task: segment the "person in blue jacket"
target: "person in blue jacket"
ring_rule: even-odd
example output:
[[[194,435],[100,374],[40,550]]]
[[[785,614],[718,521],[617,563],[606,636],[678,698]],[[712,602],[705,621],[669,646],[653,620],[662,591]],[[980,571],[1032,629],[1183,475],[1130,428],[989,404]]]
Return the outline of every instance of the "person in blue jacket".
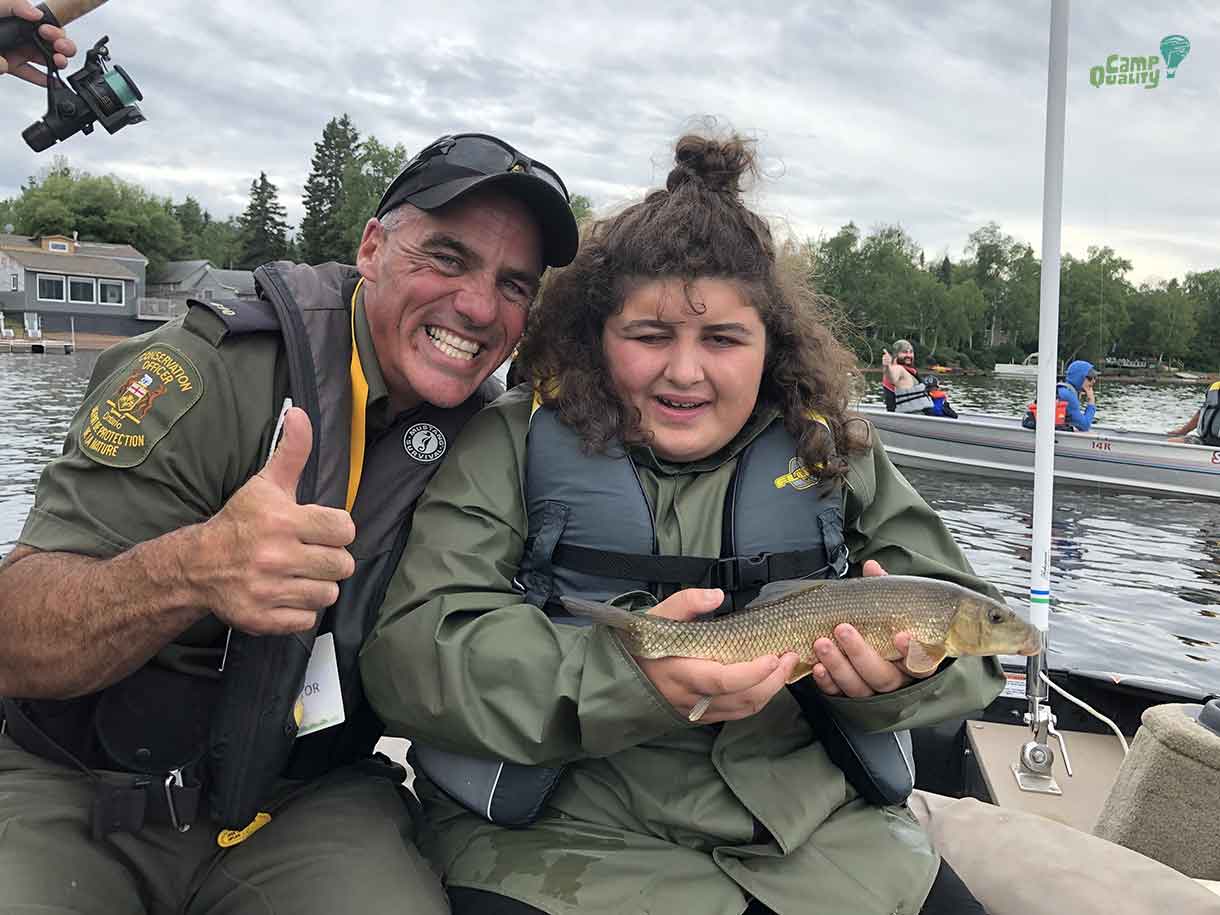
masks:
[[[1062,431],[1088,431],[1092,426],[1096,412],[1094,386],[1098,373],[1091,362],[1084,360],[1075,360],[1069,364],[1063,380],[1056,385],[1056,428]],[[1034,429],[1036,424],[1036,404],[1031,403],[1022,424],[1025,428]]]
[[[1092,363],[1084,360],[1074,360],[1067,368],[1064,381],[1058,384],[1056,394],[1057,399],[1066,401],[1066,420],[1074,431],[1088,431],[1092,426],[1096,412],[1094,385],[1098,374]],[[1085,404],[1082,409],[1082,400]]]

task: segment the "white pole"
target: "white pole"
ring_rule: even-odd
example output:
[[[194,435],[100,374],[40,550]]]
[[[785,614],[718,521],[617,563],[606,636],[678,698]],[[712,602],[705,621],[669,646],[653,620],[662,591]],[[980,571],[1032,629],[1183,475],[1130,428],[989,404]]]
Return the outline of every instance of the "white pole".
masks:
[[[1045,153],[1039,336],[1039,354],[1033,532],[1033,547],[1030,584],[1031,620],[1041,630],[1047,630],[1049,622],[1050,552],[1053,488],[1055,401],[1058,338],[1061,234],[1069,6],[1071,0],[1052,0],[1052,13],[1048,81]]]
[[[1027,684],[1030,719],[1035,735],[1033,744],[1027,744],[1026,750],[1046,747],[1049,710],[1044,704],[1049,694],[1042,679],[1049,629],[1051,528],[1053,513],[1055,396],[1057,364],[1062,204],[1068,39],[1070,0],[1052,0],[1047,93],[1039,334],[1039,356],[1033,524],[1030,581],[1030,618],[1042,635],[1042,653],[1027,659]],[[1049,778],[1052,757],[1045,758],[1045,775]]]
[[[76,348],[75,328],[74,323],[74,316],[70,316],[71,339],[71,343],[73,351],[75,352]]]

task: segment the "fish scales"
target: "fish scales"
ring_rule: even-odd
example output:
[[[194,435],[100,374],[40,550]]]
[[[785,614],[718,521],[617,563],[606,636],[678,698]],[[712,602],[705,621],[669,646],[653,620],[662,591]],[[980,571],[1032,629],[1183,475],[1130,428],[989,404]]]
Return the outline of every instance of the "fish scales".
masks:
[[[623,633],[630,652],[645,659],[673,656],[694,657],[731,663],[794,650],[801,658],[811,658],[813,641],[821,637],[832,637],[835,627],[846,622],[858,629],[863,639],[883,656],[893,660],[899,657],[893,639],[898,632],[907,631],[922,642],[942,643],[956,610],[957,585],[904,576],[885,576],[813,585],[714,620],[684,622],[635,613],[631,627]]]
[[[891,661],[901,657],[893,639],[902,631],[912,636],[904,662],[911,673],[933,672],[945,657],[1015,653],[1032,656],[1041,650],[1040,632],[1000,601],[950,582],[911,576],[890,575],[815,582],[785,582],[768,585],[762,596],[741,611],[709,620],[677,621],[652,613],[632,613],[608,604],[563,596],[559,599],[571,612],[616,629],[627,650],[636,657],[651,659],[679,656],[733,663],[791,651],[799,656],[790,682],[808,674],[814,668],[813,642],[820,637],[832,637],[837,625],[850,623],[878,654]]]

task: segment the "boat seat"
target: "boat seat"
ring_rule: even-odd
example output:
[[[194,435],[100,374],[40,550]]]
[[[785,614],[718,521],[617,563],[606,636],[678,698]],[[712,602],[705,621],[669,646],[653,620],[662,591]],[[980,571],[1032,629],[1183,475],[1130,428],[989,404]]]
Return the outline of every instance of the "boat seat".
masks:
[[[1198,882],[1145,855],[1037,814],[997,807],[968,797],[960,800],[916,790],[910,800],[911,809],[928,830],[932,843],[991,915],[1027,915],[1031,912],[1061,912],[1076,915],[1148,915],[1152,913],[1203,915],[1220,915],[1220,898]]]
[[[1142,723],[1093,830],[1094,834],[1148,855],[1194,877],[1220,881],[1220,743],[1220,734],[1199,722],[1200,704],[1165,704],[1147,708],[1140,719]],[[1214,703],[1216,716],[1220,719],[1220,707]]]

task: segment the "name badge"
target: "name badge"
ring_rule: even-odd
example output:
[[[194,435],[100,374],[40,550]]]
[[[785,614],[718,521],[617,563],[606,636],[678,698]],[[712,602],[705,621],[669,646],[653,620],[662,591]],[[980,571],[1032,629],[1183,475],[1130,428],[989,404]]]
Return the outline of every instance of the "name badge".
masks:
[[[306,672],[304,686],[298,698],[296,708],[299,713],[298,738],[342,723],[345,719],[345,714],[337,664],[337,657],[332,633],[324,633],[315,639]]]

